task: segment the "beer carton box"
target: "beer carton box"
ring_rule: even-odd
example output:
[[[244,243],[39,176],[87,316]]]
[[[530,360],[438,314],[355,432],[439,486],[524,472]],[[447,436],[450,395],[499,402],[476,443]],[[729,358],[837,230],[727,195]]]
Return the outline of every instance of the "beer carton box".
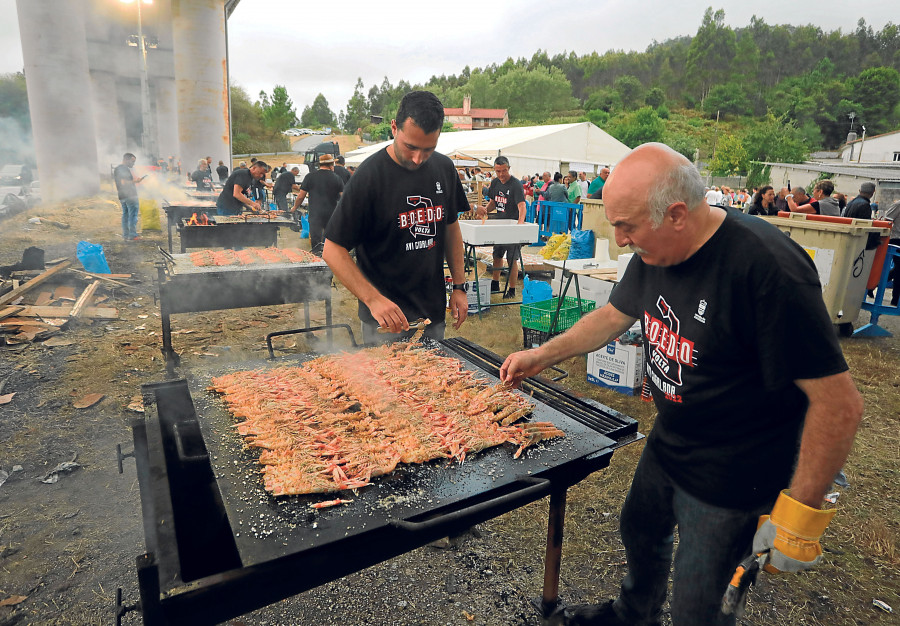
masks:
[[[643,378],[644,364],[644,352],[642,344],[634,345],[623,344],[616,340],[597,350],[587,354],[587,381],[594,384],[612,389],[626,395],[635,395],[640,393]]]

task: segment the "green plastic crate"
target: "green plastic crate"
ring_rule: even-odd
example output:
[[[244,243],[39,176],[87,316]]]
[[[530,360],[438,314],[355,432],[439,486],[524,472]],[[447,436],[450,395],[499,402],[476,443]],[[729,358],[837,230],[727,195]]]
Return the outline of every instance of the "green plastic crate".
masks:
[[[547,300],[534,302],[529,304],[522,304],[520,308],[521,323],[524,328],[530,328],[536,330],[549,331],[557,307],[558,297]],[[572,327],[584,314],[594,310],[596,302],[591,300],[581,299],[581,310],[579,311],[577,297],[566,296],[560,309],[554,332],[562,332]]]

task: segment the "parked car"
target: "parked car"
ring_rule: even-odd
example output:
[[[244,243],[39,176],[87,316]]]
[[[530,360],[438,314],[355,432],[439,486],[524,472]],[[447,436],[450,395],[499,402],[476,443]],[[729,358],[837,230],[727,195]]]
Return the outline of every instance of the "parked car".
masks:
[[[0,185],[12,186],[20,184],[20,173],[21,175],[23,165],[19,164],[8,164],[1,167],[0,170]]]

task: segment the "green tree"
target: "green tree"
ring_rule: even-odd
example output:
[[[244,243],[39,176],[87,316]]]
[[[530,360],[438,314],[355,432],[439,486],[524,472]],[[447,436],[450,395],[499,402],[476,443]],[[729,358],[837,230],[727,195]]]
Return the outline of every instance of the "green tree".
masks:
[[[748,185],[758,185],[768,182],[767,168],[763,162],[801,163],[807,159],[809,152],[808,144],[795,123],[783,117],[776,118],[770,111],[765,118],[748,129],[742,138],[749,163]]]
[[[742,137],[730,133],[722,136],[718,143],[715,154],[709,164],[709,169],[714,176],[728,176],[746,173],[749,165],[747,150],[744,145]]]
[[[860,122],[867,126],[867,134],[872,135],[877,134],[893,129],[897,122],[897,118],[895,108],[900,100],[900,74],[897,70],[887,67],[869,68],[861,72],[857,78],[850,81],[851,91],[855,101],[860,104]]]
[[[736,50],[736,39],[734,31],[724,25],[724,10],[713,11],[712,6],[706,10],[701,24],[689,47],[687,61],[687,78],[696,88],[701,101],[705,99],[711,87],[715,84],[726,82],[729,77],[730,66]]]
[[[733,82],[716,85],[710,89],[706,98],[702,104],[702,110],[711,118],[716,118],[717,114],[726,115],[745,115],[749,113],[749,107],[747,103],[746,98],[738,84]]]
[[[622,114],[610,120],[606,129],[611,135],[631,148],[647,142],[659,142],[663,140],[665,133],[665,124],[652,107],[646,106],[635,111]]]
[[[26,87],[25,77],[23,73],[18,72],[10,74],[0,75],[0,118],[10,118],[16,121],[21,128],[30,129],[30,115]]]
[[[320,127],[324,126],[328,127],[336,125],[335,115],[329,107],[327,100],[320,92],[315,98],[312,105],[305,106],[301,115],[301,125],[311,127],[315,126]]]
[[[345,131],[349,133],[354,133],[357,129],[368,125],[369,121],[368,103],[363,93],[364,86],[361,77],[359,77],[356,84],[354,92],[347,104],[345,114],[343,115],[342,126]]]
[[[562,71],[556,68],[538,68],[531,70],[520,68],[511,69],[497,80],[494,86],[494,90],[499,105],[508,109],[511,120],[542,121],[554,111],[571,110],[575,105],[572,95],[571,86]]]
[[[644,99],[646,105],[650,106],[657,109],[665,103],[666,99],[664,91],[658,87],[652,87],[647,92]]]
[[[631,75],[624,75],[617,78],[614,83],[614,89],[619,94],[621,101],[626,109],[632,110],[640,107],[644,99],[644,87],[636,77]]]
[[[296,111],[285,87],[277,84],[273,89],[271,97],[267,95],[264,91],[260,91],[258,104],[261,112],[261,119],[264,126],[273,136],[296,125],[297,119]]]

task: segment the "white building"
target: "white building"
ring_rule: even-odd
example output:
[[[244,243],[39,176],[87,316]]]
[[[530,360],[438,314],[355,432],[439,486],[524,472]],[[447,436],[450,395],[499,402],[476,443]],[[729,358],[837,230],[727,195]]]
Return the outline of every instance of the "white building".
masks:
[[[892,163],[900,165],[900,129],[878,135],[850,140],[841,148],[841,160],[845,163]]]
[[[498,156],[506,156],[510,162],[510,171],[517,177],[548,171],[552,172],[583,171],[593,178],[601,167],[615,164],[631,151],[627,146],[590,122],[539,126],[513,127],[441,133],[436,150],[445,155],[467,155],[471,158],[490,163]],[[388,141],[349,152],[346,156],[347,165],[357,165],[372,154],[392,143]]]

